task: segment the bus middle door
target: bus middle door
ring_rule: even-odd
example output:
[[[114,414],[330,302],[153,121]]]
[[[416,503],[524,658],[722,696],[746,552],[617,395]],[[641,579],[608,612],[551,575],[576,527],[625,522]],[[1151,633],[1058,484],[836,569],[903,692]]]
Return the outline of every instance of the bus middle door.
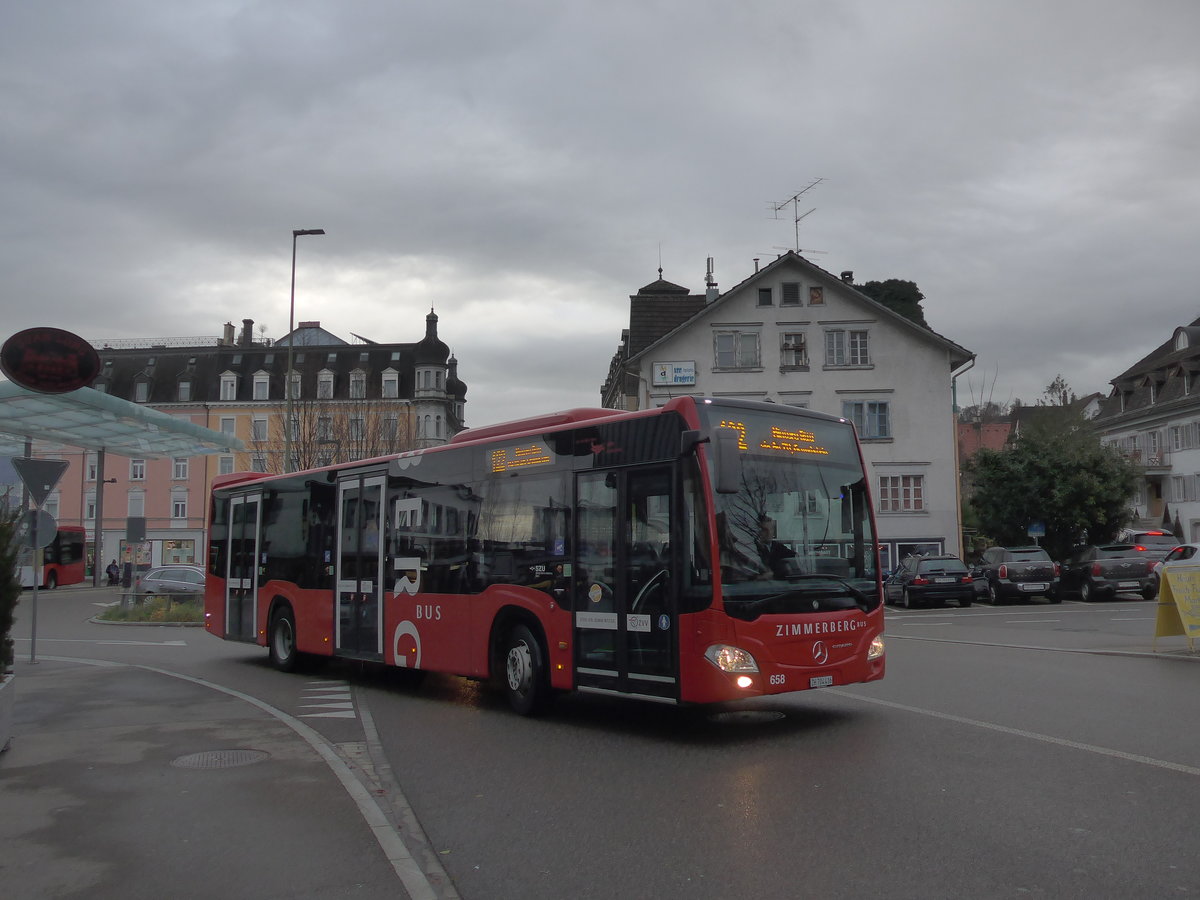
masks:
[[[254,641],[256,636],[258,578],[260,545],[262,496],[258,493],[231,498],[228,535],[226,583],[226,637],[231,640]]]
[[[337,593],[336,648],[338,653],[366,659],[382,659],[383,573],[384,556],[383,525],[383,495],[386,476],[356,475],[339,481],[338,550],[336,579]]]
[[[577,562],[575,566],[575,682],[580,690],[626,693],[671,700],[677,699],[677,618],[671,569],[672,470],[669,465],[578,474],[577,479]]]

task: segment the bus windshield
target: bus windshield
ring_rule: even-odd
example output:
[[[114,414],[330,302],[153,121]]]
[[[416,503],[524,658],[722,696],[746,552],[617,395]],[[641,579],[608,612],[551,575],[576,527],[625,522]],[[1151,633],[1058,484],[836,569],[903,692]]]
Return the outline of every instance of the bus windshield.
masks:
[[[778,414],[743,408],[723,408],[715,405],[709,408],[711,428],[729,427],[738,432],[739,490],[735,493],[713,493],[720,562],[721,591],[726,611],[733,617],[752,619],[765,614],[791,614],[859,608],[866,611],[879,606],[875,540],[862,464],[850,424],[782,409]]]

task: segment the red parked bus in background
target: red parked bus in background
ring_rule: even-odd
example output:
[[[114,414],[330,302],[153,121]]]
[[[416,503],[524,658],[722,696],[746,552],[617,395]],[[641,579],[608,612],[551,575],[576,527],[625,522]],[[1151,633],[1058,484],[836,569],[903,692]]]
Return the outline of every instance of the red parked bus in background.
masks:
[[[291,670],[301,655],[333,656],[498,681],[517,713],[535,713],[556,690],[594,691],[678,704],[709,703],[880,679],[884,676],[883,604],[872,508],[855,431],[845,419],[783,405],[684,397],[651,411],[575,410],[460,432],[445,446],[285,475],[233,474],[214,482],[205,602],[207,630],[221,638],[265,645],[276,668]]]
[[[40,588],[53,589],[60,585],[69,585],[83,582],[86,576],[86,563],[85,554],[86,530],[79,526],[59,525],[54,539],[42,550],[42,559]],[[20,576],[22,587],[33,587],[33,567],[30,562],[32,552],[26,547],[21,550],[19,557]]]

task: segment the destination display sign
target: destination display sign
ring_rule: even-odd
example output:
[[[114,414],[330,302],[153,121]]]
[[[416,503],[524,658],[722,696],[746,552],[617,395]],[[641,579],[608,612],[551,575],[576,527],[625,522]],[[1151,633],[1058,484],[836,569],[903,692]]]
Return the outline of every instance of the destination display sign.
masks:
[[[743,451],[752,451],[762,453],[778,453],[793,456],[800,454],[829,456],[830,451],[818,441],[818,436],[814,431],[796,427],[796,423],[776,424],[763,421],[757,418],[742,420],[722,420],[719,426],[734,429],[738,434],[738,450]]]
[[[489,452],[490,470],[492,474],[546,465],[553,463],[553,456],[548,446],[540,441],[534,440],[515,445],[496,448]]]

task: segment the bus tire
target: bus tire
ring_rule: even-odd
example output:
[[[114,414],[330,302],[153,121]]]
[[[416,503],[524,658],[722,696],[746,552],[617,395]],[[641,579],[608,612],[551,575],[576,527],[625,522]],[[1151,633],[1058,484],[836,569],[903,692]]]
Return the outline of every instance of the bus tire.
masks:
[[[290,607],[282,606],[272,616],[268,633],[270,662],[278,671],[291,672],[296,669],[299,657],[296,647],[296,635],[295,616]]]
[[[45,588],[49,590],[54,590],[57,586],[57,577],[56,572],[52,571],[47,574],[45,582]]]
[[[548,672],[542,646],[530,629],[525,624],[517,624],[509,631],[503,647],[501,679],[503,687],[512,708],[518,714],[524,716],[534,715],[544,710],[549,698]]]

